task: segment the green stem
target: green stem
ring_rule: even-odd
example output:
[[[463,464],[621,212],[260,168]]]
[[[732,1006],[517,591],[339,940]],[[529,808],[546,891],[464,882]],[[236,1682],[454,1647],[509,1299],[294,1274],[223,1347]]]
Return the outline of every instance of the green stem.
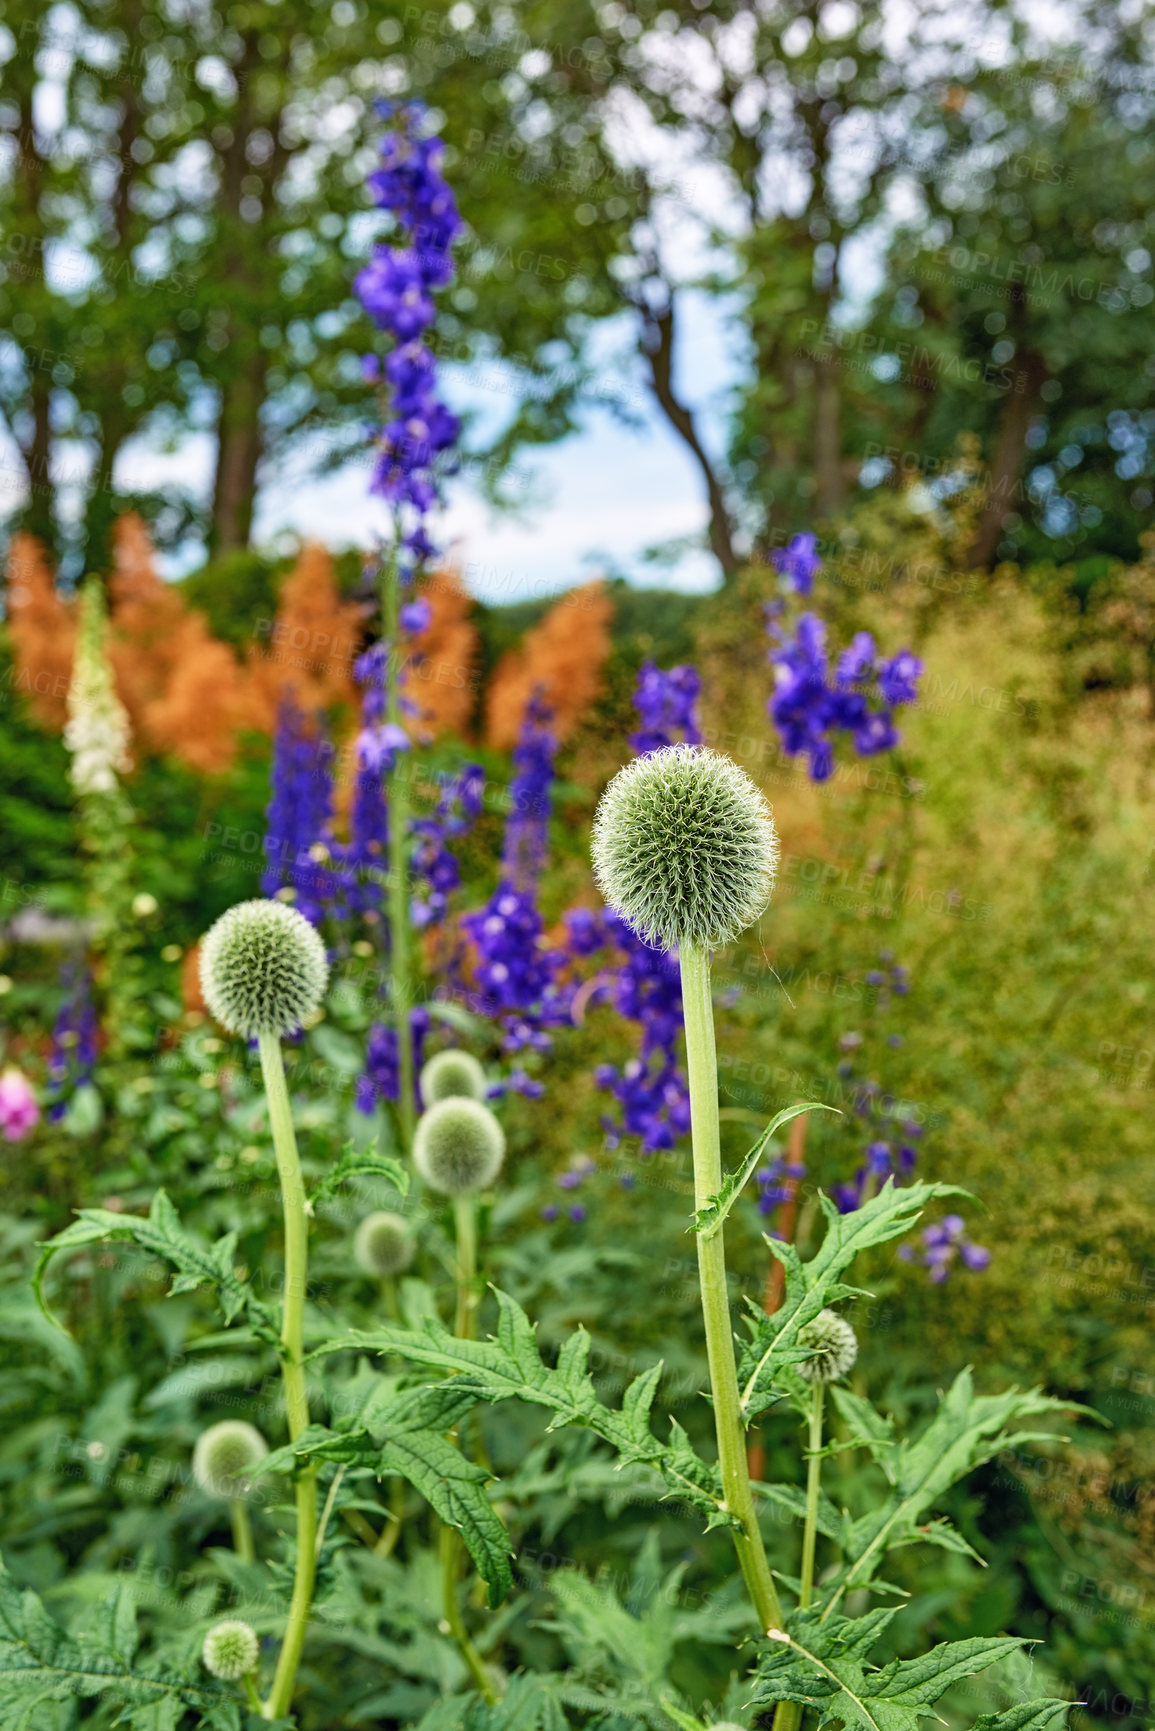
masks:
[[[471,1193],[455,1197],[454,1202],[457,1259],[456,1274],[457,1293],[455,1331],[459,1339],[473,1339],[476,1334],[477,1229],[476,1198]]]
[[[825,1384],[820,1381],[814,1381],[809,1426],[809,1446],[806,1507],[801,1570],[800,1608],[806,1608],[811,1602],[813,1586],[821,1470],[821,1457]]]
[[[259,1035],[259,1048],[282,1196],[284,1216],[284,1293],[281,1339],[281,1366],[290,1441],[295,1441],[307,1427],[309,1418],[304,1362],[304,1310],[307,1280],[307,1245],[308,1223],[306,1201],[279,1038],[271,1034]],[[288,1712],[303,1647],[315,1581],[317,1513],[316,1466],[304,1468],[296,1483],[296,1570],[288,1620],[270,1695],[262,1709],[264,1717],[275,1720]]]
[[[493,1681],[469,1635],[462,1616],[457,1594],[460,1554],[457,1532],[442,1521],[439,1540],[442,1572],[443,1614],[446,1627],[456,1643],[480,1693],[489,1706],[496,1704],[498,1697]]]
[[[741,1525],[733,1533],[739,1562],[762,1631],[783,1628],[783,1618],[756,1515],[748,1470],[727,1288],[723,1232],[711,1236],[697,1235],[700,1286],[720,1468],[726,1507]],[[696,1208],[703,1209],[722,1188],[717,1071],[708,949],[684,946],[680,958],[691,1117]]]
[[[386,787],[389,821],[389,912],[391,951],[391,990],[399,1057],[399,1116],[404,1153],[410,1151],[415,1126],[413,1045],[410,1021],[410,959],[408,831],[409,823],[408,752],[397,753]],[[385,679],[386,719],[393,726],[401,726],[400,691],[400,633],[399,629],[400,583],[396,545],[384,564],[381,582],[382,633],[386,657]]]
[[[246,1697],[252,1707],[259,1713],[263,1712],[262,1704],[260,1699],[255,1672],[250,1672],[243,1677],[243,1686]]]
[[[255,1561],[255,1548],[251,1520],[247,1504],[242,1499],[230,1499],[230,1512],[234,1549],[236,1553],[242,1560],[250,1562]]]

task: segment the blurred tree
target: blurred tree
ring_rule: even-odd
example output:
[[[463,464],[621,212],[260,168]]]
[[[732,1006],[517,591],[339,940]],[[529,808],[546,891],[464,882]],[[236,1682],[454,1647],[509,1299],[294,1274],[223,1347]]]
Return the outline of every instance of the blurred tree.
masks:
[[[947,50],[954,83],[940,84],[921,110],[911,135],[917,211],[896,233],[875,320],[875,372],[890,383],[882,398],[904,440],[906,472],[918,465],[932,475],[949,460],[962,430],[980,434],[988,465],[987,500],[970,554],[973,565],[988,566],[998,557],[1074,556],[1091,548],[1133,558],[1155,496],[1155,290],[1152,286],[1155,173],[1150,6],[1129,11],[1084,7],[1077,52],[1042,51],[1020,31],[1016,49],[1002,66],[981,65],[963,39]]]

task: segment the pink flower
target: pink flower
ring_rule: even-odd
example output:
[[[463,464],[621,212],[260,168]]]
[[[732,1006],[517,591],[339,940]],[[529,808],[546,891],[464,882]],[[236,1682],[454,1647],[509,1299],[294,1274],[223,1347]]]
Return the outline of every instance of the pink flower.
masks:
[[[13,1142],[19,1141],[33,1129],[40,1117],[40,1110],[31,1086],[19,1070],[11,1067],[0,1074],[0,1127],[6,1140]]]

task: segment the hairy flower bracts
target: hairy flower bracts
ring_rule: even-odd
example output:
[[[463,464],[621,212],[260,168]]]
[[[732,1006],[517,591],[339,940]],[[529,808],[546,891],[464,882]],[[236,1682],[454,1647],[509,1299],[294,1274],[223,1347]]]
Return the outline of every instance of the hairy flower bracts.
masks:
[[[619,1015],[641,1026],[639,1055],[620,1067],[603,1063],[595,1074],[600,1087],[612,1091],[621,1109],[621,1124],[606,1116],[601,1120],[609,1148],[619,1147],[623,1136],[638,1137],[642,1156],[672,1147],[690,1128],[687,1078],[675,1059],[682,1022],[681,980],[677,956],[646,944],[619,915],[609,908],[599,916],[575,909],[567,918],[572,949],[579,955],[591,945],[612,946],[616,953],[614,973],[604,992]],[[641,727],[628,741],[638,756],[679,743],[695,746],[702,741],[697,707],[701,686],[700,674],[688,663],[664,671],[649,661],[640,669],[634,700]]]
[[[91,1080],[97,1057],[98,1020],[92,998],[90,973],[84,963],[67,963],[61,973],[65,996],[53,1027],[52,1042],[47,1068],[49,1087],[49,1118],[56,1123],[62,1120],[74,1091]]]
[[[376,245],[370,263],[355,277],[354,290],[371,320],[394,341],[382,365],[376,356],[365,357],[366,379],[384,386],[389,415],[379,433],[379,454],[370,489],[390,502],[404,526],[403,543],[413,563],[432,553],[424,519],[437,500],[435,468],[438,457],[454,443],[460,423],[438,396],[435,359],[424,338],[435,317],[434,292],[448,284],[454,272],[450,249],[463,227],[452,191],[439,170],[445,147],[439,138],[419,135],[423,106],[414,102],[396,108],[382,103],[378,110],[394,124],[381,143],[381,167],[368,178],[376,206],[393,213],[398,241]]]
[[[266,814],[265,850],[268,864],[259,884],[263,895],[271,898],[286,889],[292,889],[294,906],[315,925],[320,922],[335,885],[325,863],[331,855],[330,831],[332,818],[334,749],[319,723],[311,728],[290,692],[281,702],[274,741],[271,799]]]
[[[700,744],[702,739],[698,713],[698,703],[701,687],[701,677],[693,665],[683,664],[664,671],[648,660],[640,669],[633,702],[639,716],[639,730],[628,737],[631,750],[640,755],[675,743]]]
[[[482,810],[485,784],[484,770],[477,764],[469,764],[443,785],[434,813],[430,817],[415,820],[412,827],[416,842],[412,858],[412,871],[423,891],[411,904],[411,916],[416,927],[426,928],[443,922],[448,911],[449,896],[461,885],[460,866],[448,844],[450,839],[462,836],[472,828]]]

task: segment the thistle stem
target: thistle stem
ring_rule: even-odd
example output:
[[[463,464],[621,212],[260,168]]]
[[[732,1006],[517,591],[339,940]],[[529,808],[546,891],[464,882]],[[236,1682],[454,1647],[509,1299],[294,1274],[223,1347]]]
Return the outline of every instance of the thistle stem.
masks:
[[[391,991],[399,1056],[399,1117],[403,1150],[410,1150],[415,1126],[414,1089],[414,1061],[410,1015],[409,857],[408,853],[409,799],[407,753],[398,753],[387,779],[387,802],[389,817],[389,915],[391,950]],[[387,662],[384,670],[386,718],[392,726],[401,726],[399,635],[400,579],[396,543],[384,565],[381,583],[382,634]]]
[[[825,1385],[817,1380],[813,1386],[811,1410],[809,1421],[809,1446],[806,1508],[801,1567],[800,1608],[806,1608],[811,1602],[813,1586],[821,1470],[821,1457]]]
[[[284,1294],[281,1339],[281,1366],[290,1441],[295,1441],[307,1427],[309,1419],[304,1363],[304,1309],[307,1279],[307,1245],[308,1223],[305,1194],[279,1038],[271,1034],[259,1035],[259,1048],[283,1202],[285,1251]],[[296,1571],[287,1625],[270,1694],[261,1711],[270,1720],[288,1713],[303,1647],[315,1581],[317,1512],[317,1467],[306,1467],[296,1481]]]
[[[783,1628],[782,1611],[766,1557],[749,1478],[727,1289],[723,1235],[721,1231],[708,1238],[697,1233],[699,1277],[721,1477],[726,1507],[740,1524],[734,1535],[739,1563],[762,1631]],[[690,1102],[696,1207],[701,1211],[722,1188],[716,1051],[711,996],[709,951],[703,947],[682,946],[680,960]]]
[[[250,1562],[255,1561],[255,1550],[253,1532],[248,1507],[242,1499],[230,1499],[230,1513],[234,1550],[242,1560]]]
[[[443,1522],[440,1533],[443,1609],[445,1621],[483,1698],[492,1706],[498,1698],[492,1682],[468,1633],[458,1600],[461,1546],[457,1531]],[[456,1302],[455,1335],[461,1339],[473,1339],[476,1332],[477,1214],[474,1194],[455,1196],[454,1211],[456,1238]]]
[[[480,1693],[488,1705],[495,1705],[498,1699],[494,1684],[465,1626],[457,1596],[460,1553],[457,1531],[442,1521],[440,1533],[440,1552],[442,1569],[443,1613],[445,1625],[456,1643]]]
[[[458,1195],[454,1200],[457,1263],[456,1272],[457,1291],[455,1333],[460,1339],[473,1339],[476,1331],[477,1227],[476,1202],[474,1194]]]

